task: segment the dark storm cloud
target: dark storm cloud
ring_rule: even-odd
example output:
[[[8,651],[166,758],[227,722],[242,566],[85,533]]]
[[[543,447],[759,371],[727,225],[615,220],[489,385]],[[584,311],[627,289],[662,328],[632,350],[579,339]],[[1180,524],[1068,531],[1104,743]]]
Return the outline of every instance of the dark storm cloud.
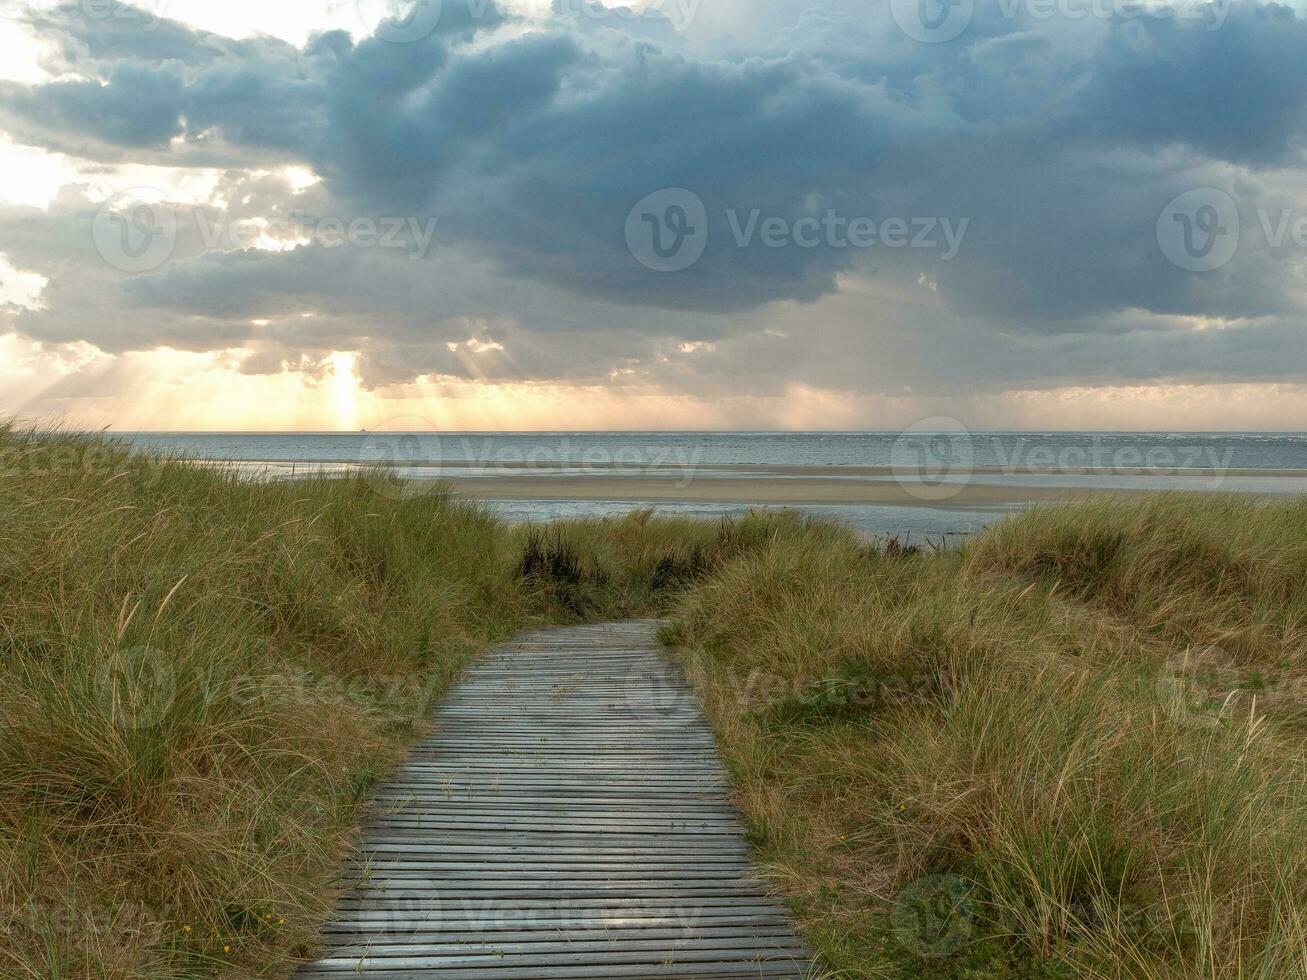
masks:
[[[105,85],[97,80],[57,82],[34,89],[11,82],[0,83],[0,100],[14,117],[35,125],[52,134],[45,143],[54,148],[64,147],[59,134],[66,133],[88,138],[125,149],[164,146],[184,129],[181,121],[183,84],[179,67],[174,65],[155,67],[135,61],[124,61],[112,67]]]
[[[918,358],[916,342],[898,342],[872,324],[896,324],[929,349],[941,336],[974,343],[993,378],[1104,376],[1161,371],[1160,352],[1192,374],[1223,357],[1236,375],[1260,376],[1285,327],[1219,332],[1124,328],[1124,317],[1286,321],[1300,310],[1296,261],[1247,241],[1224,267],[1198,276],[1166,260],[1154,230],[1166,202],[1193,186],[1219,186],[1235,199],[1245,228],[1277,194],[1271,170],[1299,160],[1307,108],[1307,25],[1286,8],[1238,5],[1220,21],[1155,17],[1070,23],[1006,16],[983,4],[966,34],[946,44],[920,44],[855,3],[802,12],[768,37],[704,53],[656,17],[636,21],[572,14],[564,3],[545,26],[524,30],[491,7],[446,1],[437,30],[408,44],[327,31],[300,49],[271,38],[227,39],[163,20],[153,32],[56,13],[38,18],[54,63],[82,80],[0,87],[0,123],[23,140],[100,159],[259,167],[302,162],[324,179],[309,196],[322,213],[439,220],[436,246],[423,262],[366,250],[305,245],[288,252],[182,246],[163,268],[133,277],[90,275],[96,299],[122,312],[79,329],[110,350],[155,332],[161,344],[190,323],[192,346],[243,335],[270,347],[256,364],[294,360],[296,351],[354,342],[366,348],[364,374],[389,381],[437,369],[472,370],[444,345],[464,339],[471,319],[532,355],[501,359],[493,370],[525,377],[561,370],[567,356],[547,357],[533,338],[549,334],[572,347],[591,335],[587,371],[617,364],[613,337],[673,338],[723,339],[752,379],[810,374],[851,384],[839,356],[777,341],[766,328],[811,303],[839,309],[842,280],[866,284],[860,308],[823,327],[833,345],[872,335],[906,364]],[[851,248],[823,239],[811,247],[735,241],[752,214],[791,223],[831,213],[850,218],[967,221],[958,255],[944,262],[938,250]],[[702,259],[674,274],[650,271],[627,248],[624,223],[634,204],[660,188],[689,188],[704,204],[709,235]],[[32,336],[69,335],[92,287],[59,284],[45,312],[25,312],[17,322]],[[722,351],[658,368],[680,377],[733,371]],[[249,211],[267,216],[306,203],[286,187],[268,187]],[[45,272],[49,254],[20,266]]]
[[[1302,63],[1307,47],[1307,24],[1289,8],[1272,4],[1264,7],[1237,6],[1217,31],[1174,20],[1151,18],[1114,24],[1096,55],[1096,70],[1075,103],[1080,126],[1116,142],[1157,147],[1179,142],[1208,157],[1240,163],[1281,164],[1298,161],[1307,133],[1307,74]]]

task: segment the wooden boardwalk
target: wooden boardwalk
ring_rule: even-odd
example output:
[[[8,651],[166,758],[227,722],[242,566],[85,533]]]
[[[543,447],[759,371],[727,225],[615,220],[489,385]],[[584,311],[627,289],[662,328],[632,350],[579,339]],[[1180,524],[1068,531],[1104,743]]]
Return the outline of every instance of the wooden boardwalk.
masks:
[[[300,968],[298,978],[432,978],[489,980],[612,977],[811,977],[814,971],[785,914],[751,873],[749,857],[710,732],[691,691],[658,655],[652,622],[632,621],[536,632],[497,648],[481,659],[435,709],[436,729],[381,792],[334,919],[324,928],[321,958]]]

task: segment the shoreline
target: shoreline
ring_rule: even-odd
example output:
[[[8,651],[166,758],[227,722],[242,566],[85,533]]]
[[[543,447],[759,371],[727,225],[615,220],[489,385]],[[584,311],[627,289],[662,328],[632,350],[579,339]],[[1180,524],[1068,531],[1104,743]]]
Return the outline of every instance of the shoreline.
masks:
[[[944,509],[1001,510],[1011,505],[1073,501],[1103,493],[1131,495],[1150,491],[1005,486],[984,484],[951,484],[935,487],[888,482],[878,483],[834,479],[810,480],[787,478],[772,481],[764,477],[700,479],[681,485],[664,478],[575,477],[569,478],[494,477],[454,478],[440,480],[459,495],[482,500],[609,501],[640,503],[699,503],[791,506],[831,504],[920,506]]]
[[[650,473],[691,474],[701,471],[822,479],[846,477],[899,478],[939,474],[937,469],[885,465],[823,464],[717,463],[689,460],[674,462],[621,462],[493,460],[417,460],[392,463],[324,458],[286,459],[237,459],[203,458],[188,461],[211,465],[298,467],[303,466],[357,468],[427,469],[459,471],[515,472],[580,470],[582,476],[605,471],[628,478]],[[1240,467],[1221,468],[1207,467],[1103,467],[1067,466],[1063,467],[963,467],[945,470],[949,476],[1060,476],[1238,477],[1295,478],[1307,480],[1307,469]]]
[[[766,464],[654,464],[534,462],[410,461],[394,464],[323,460],[270,461],[209,459],[192,461],[202,466],[243,471],[257,478],[286,479],[359,475],[393,476],[414,485],[437,483],[460,495],[479,500],[561,502],[607,502],[654,505],[668,503],[761,506],[907,506],[941,510],[1002,511],[1028,505],[1072,503],[1103,495],[1129,498],[1158,493],[1230,494],[1276,499],[1307,495],[1307,469],[1221,469],[961,468],[944,472],[881,466]]]

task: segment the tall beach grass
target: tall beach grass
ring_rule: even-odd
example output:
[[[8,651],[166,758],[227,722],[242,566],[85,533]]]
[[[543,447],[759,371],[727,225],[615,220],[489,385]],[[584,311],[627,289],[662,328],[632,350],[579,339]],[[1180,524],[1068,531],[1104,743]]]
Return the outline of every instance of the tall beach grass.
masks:
[[[1004,520],[955,552],[909,555],[875,549],[828,529],[732,562],[686,596],[673,628],[704,688],[757,841],[790,892],[817,947],[847,976],[998,977],[1307,977],[1307,771],[1302,726],[1307,503],[1267,504],[1249,499],[1161,496],[1037,510]]]
[[[421,731],[427,707],[478,649],[532,625],[657,612],[704,572],[713,554],[761,546],[765,517],[722,526],[668,521],[641,511],[619,520],[573,522],[562,530],[514,529],[431,485],[419,491],[380,472],[353,478],[267,482],[184,461],[132,454],[111,439],[0,428],[0,975],[38,979],[280,976],[312,949],[317,924],[330,908],[332,876],[346,853],[370,788]]]
[[[308,952],[371,787],[422,730],[427,707],[480,648],[531,625],[657,614],[703,694],[760,857],[774,870],[813,946],[837,975],[853,977],[1307,977],[1307,791],[1302,704],[1307,580],[1307,505],[1192,496],[1099,501],[1013,516],[956,550],[932,552],[865,542],[843,528],[784,512],[709,523],[648,513],[512,529],[473,505],[377,476],[264,483],[200,465],[131,454],[103,438],[0,430],[0,975],[36,978],[280,977]]]

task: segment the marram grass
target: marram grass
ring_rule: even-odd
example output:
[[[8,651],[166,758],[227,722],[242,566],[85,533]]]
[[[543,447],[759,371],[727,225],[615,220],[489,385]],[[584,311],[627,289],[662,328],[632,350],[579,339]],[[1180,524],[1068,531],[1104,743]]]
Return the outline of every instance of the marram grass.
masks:
[[[1290,977],[1307,975],[1307,794],[1302,687],[1307,566],[1307,506],[1227,498],[1163,497],[1031,511],[985,531],[961,550],[932,553],[870,545],[838,527],[781,513],[718,523],[663,519],[647,512],[544,529],[510,529],[474,505],[379,478],[256,483],[213,468],[134,455],[101,438],[0,430],[0,976],[38,978],[282,977],[308,951],[370,788],[421,730],[426,707],[486,644],[539,623],[660,614],[704,695],[760,855],[778,876],[810,941],[836,975],[852,977]]]
[[[1307,977],[1307,768],[1304,743],[1307,504],[1189,496],[1160,496],[1037,510],[1007,519],[954,552],[896,555],[827,533],[785,541],[727,564],[685,596],[670,633],[701,683],[761,853],[786,886],[808,935],[842,977]]]
[[[307,950],[328,896],[325,887],[368,785],[417,731],[422,707],[477,647],[520,627],[532,615],[528,597],[512,578],[511,539],[490,516],[441,496],[404,499],[369,481],[244,482],[222,471],[129,456],[97,439],[11,432],[0,437],[0,904],[0,975],[38,978],[276,975],[288,956]]]
[[[476,650],[529,626],[584,617],[621,617],[665,608],[716,553],[760,546],[770,519],[750,519],[730,527],[669,522],[641,512],[619,521],[577,521],[560,533],[509,529],[476,506],[378,477],[258,483],[212,467],[136,455],[102,438],[0,428],[0,975],[42,979],[279,976],[310,950],[369,789],[420,732],[425,709]]]

